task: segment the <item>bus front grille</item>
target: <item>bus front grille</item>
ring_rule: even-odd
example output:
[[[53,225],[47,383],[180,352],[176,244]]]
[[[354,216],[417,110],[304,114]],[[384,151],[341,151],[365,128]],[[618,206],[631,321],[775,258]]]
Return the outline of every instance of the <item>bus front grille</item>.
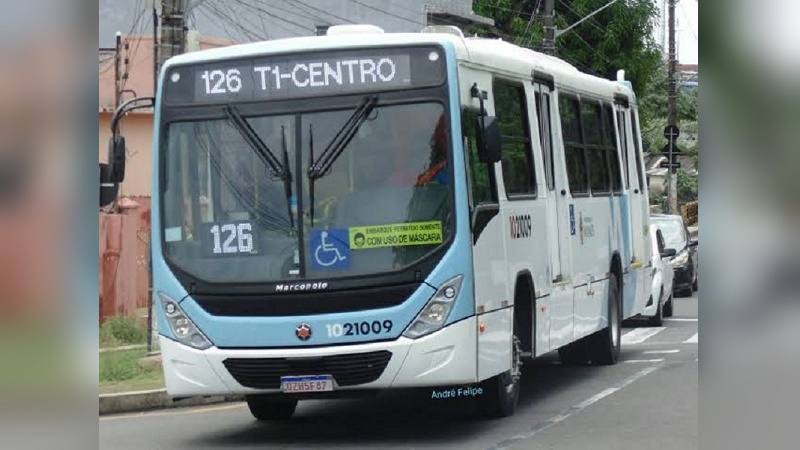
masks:
[[[384,350],[365,353],[335,355],[320,357],[278,358],[229,358],[223,361],[223,364],[234,379],[245,387],[257,389],[280,389],[280,378],[284,376],[315,375],[331,375],[335,380],[338,386],[351,386],[373,382],[379,378],[390,361],[392,353]]]

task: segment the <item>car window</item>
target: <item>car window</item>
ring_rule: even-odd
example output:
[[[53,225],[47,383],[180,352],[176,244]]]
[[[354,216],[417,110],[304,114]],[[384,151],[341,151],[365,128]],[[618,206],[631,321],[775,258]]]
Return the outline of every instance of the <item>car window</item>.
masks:
[[[685,245],[687,240],[683,223],[679,220],[672,219],[654,218],[653,221],[656,222],[663,234],[663,238],[667,247],[679,249]]]

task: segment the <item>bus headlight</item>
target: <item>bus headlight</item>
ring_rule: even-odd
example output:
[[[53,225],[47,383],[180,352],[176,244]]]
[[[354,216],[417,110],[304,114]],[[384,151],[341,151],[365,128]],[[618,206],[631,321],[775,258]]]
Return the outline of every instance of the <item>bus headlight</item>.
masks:
[[[175,336],[180,343],[196,349],[203,350],[210,348],[212,344],[200,331],[182,310],[176,301],[164,294],[159,292],[158,294],[162,304],[163,309],[167,317],[167,321]]]
[[[415,339],[432,333],[442,328],[448,317],[454,303],[459,294],[463,278],[462,274],[451,279],[441,285],[422,310],[403,333],[404,337]]]

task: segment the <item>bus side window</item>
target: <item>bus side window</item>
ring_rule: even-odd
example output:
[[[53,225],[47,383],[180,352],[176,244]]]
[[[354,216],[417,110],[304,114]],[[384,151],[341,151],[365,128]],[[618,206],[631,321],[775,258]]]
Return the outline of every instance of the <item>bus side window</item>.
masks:
[[[468,182],[469,186],[470,204],[473,208],[478,205],[484,203],[496,203],[496,196],[493,192],[493,183],[489,165],[480,162],[477,151],[476,135],[475,124],[477,116],[477,111],[465,107],[462,111],[462,132],[464,140],[464,148],[466,155]]]
[[[494,100],[496,115],[499,122],[502,139],[502,169],[506,194],[511,200],[515,197],[536,195],[536,182],[531,144],[527,102],[524,89],[521,83],[495,79],[493,83]]]
[[[628,153],[627,128],[626,118],[624,113],[618,110],[617,115],[617,120],[619,132],[620,146],[623,157],[623,163],[625,175],[624,178],[624,187],[627,188],[631,185],[631,181],[629,171],[629,157]]]
[[[589,164],[590,184],[592,195],[607,195],[611,190],[611,184],[609,178],[609,171],[607,157],[607,149],[604,145],[602,135],[602,129],[601,108],[598,103],[586,101],[581,101],[581,126],[583,131],[584,147]]]
[[[603,104],[603,144],[607,152],[607,157],[610,171],[612,192],[616,194],[621,193],[623,188],[621,175],[620,160],[620,151],[617,145],[616,132],[613,121],[613,112],[610,104]]]
[[[545,167],[545,175],[547,188],[551,191],[555,189],[554,180],[554,171],[553,152],[551,132],[550,103],[550,97],[549,93],[541,92],[542,86],[537,84],[537,90],[535,98],[540,139]]]
[[[634,144],[635,154],[635,159],[639,185],[640,187],[641,193],[644,193],[644,188],[645,186],[643,178],[642,169],[642,155],[640,150],[639,139],[639,132],[635,109],[630,110],[632,125],[632,136]]]
[[[588,194],[589,188],[586,155],[584,151],[581,134],[581,127],[579,113],[578,101],[576,98],[563,95],[559,97],[561,128],[564,145],[568,179],[570,190],[573,195],[577,195]]]

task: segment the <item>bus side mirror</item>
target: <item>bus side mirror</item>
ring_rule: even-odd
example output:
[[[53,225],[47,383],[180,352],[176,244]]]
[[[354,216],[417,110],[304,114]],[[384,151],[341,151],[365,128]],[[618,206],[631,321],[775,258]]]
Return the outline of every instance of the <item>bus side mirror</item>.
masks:
[[[499,125],[495,116],[485,116],[483,117],[478,117],[476,126],[477,134],[478,155],[481,163],[495,163],[501,161],[501,139]]]
[[[676,254],[676,249],[672,248],[665,248],[661,254],[661,257],[674,257]]]
[[[119,188],[119,184],[115,182],[110,181],[111,173],[110,165],[103,163],[99,163],[100,173],[100,178],[99,182],[100,190],[99,206],[104,207],[112,203],[116,199]]]
[[[118,135],[113,135],[109,140],[108,163],[109,177],[108,181],[116,183],[120,183],[124,181],[126,160],[126,154],[125,137]]]

